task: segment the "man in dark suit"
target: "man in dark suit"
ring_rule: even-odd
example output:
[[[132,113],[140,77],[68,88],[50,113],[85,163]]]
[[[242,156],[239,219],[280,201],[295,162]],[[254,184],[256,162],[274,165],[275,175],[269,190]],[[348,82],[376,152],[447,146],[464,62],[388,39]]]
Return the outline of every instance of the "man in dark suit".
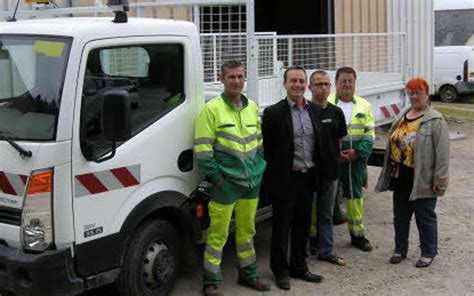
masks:
[[[311,211],[313,196],[316,187],[318,160],[318,142],[319,126],[317,118],[321,115],[321,107],[307,102],[304,96],[307,85],[306,70],[298,66],[288,67],[284,74],[284,85],[287,91],[287,97],[279,102],[265,109],[262,121],[262,128],[264,152],[267,165],[264,177],[264,187],[271,200],[273,207],[271,253],[270,266],[276,280],[276,285],[281,289],[290,290],[290,277],[310,282],[320,282],[323,277],[309,272],[306,262],[306,244],[309,238]],[[287,261],[288,243],[290,232],[290,262]]]

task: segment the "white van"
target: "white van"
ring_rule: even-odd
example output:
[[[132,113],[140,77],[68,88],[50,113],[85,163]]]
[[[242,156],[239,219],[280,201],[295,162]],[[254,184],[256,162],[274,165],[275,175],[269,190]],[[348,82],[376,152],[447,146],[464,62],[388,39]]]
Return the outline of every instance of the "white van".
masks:
[[[445,102],[453,102],[458,100],[459,95],[464,94],[474,93],[474,48],[469,46],[440,46],[434,48],[434,90],[435,94],[439,95],[440,99]]]

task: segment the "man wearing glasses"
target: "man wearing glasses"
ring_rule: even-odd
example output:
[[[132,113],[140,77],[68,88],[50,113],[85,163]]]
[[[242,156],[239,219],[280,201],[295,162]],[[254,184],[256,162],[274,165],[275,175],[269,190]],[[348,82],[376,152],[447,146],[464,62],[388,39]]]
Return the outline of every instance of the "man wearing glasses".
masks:
[[[318,259],[342,266],[346,264],[345,260],[334,253],[333,218],[335,201],[339,182],[339,164],[341,157],[340,143],[343,137],[347,135],[347,129],[343,111],[338,107],[328,102],[327,98],[329,97],[331,85],[329,75],[324,71],[316,71],[311,74],[310,78],[309,88],[312,94],[312,103],[322,106],[321,123],[321,138],[320,142],[321,148],[321,170],[319,186],[314,203],[313,210],[316,214],[316,225],[312,221],[312,229],[315,225],[317,233],[316,240],[311,239],[311,249],[316,249],[318,254]]]
[[[363,223],[364,210],[363,209],[363,188],[367,175],[367,162],[372,150],[373,143],[375,138],[374,123],[374,119],[370,103],[363,98],[355,95],[356,71],[349,67],[341,67],[336,72],[336,94],[329,97],[329,101],[342,109],[344,114],[347,127],[347,136],[344,137],[342,142],[341,165],[341,179],[343,190],[343,195],[347,202],[347,214],[349,231],[351,236],[351,244],[364,252],[370,252],[373,248],[369,241],[365,236],[365,227]]]

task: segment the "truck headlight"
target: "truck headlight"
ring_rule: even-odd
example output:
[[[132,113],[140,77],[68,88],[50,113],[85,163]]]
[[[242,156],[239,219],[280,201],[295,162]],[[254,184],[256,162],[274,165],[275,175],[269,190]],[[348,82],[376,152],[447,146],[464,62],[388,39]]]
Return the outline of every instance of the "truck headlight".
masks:
[[[24,205],[22,213],[22,221],[21,225],[22,231],[22,237],[23,245],[26,250],[37,251],[44,251],[53,243],[53,224],[52,207],[53,169],[50,170],[36,171],[32,173],[25,196]]]

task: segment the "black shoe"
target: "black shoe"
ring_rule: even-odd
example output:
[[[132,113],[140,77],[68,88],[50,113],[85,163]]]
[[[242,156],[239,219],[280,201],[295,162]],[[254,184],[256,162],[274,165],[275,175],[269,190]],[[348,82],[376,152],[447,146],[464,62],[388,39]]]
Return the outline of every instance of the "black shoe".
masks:
[[[351,239],[351,245],[352,245],[365,252],[369,252],[373,250],[373,248],[369,240],[364,237],[356,237],[352,236]]]
[[[396,254],[392,255],[392,256],[389,261],[392,264],[398,264],[402,262],[402,261],[406,259],[406,256],[404,255],[399,254]]]
[[[275,278],[276,286],[280,289],[285,290],[289,290],[291,289],[290,280],[288,276],[275,276]]]
[[[421,258],[416,262],[415,267],[418,268],[425,268],[430,266],[434,259],[434,257],[430,258],[425,258],[423,259],[428,259],[428,261],[426,261],[422,260],[423,257]]]
[[[269,291],[271,287],[270,285],[261,281],[260,280],[258,277],[252,278],[247,278],[241,277],[239,276],[237,283],[242,286],[248,287],[256,291]]]
[[[305,271],[303,272],[296,272],[290,273],[290,276],[291,278],[300,279],[307,282],[319,283],[320,282],[323,280],[323,276],[311,273],[310,271]]]

